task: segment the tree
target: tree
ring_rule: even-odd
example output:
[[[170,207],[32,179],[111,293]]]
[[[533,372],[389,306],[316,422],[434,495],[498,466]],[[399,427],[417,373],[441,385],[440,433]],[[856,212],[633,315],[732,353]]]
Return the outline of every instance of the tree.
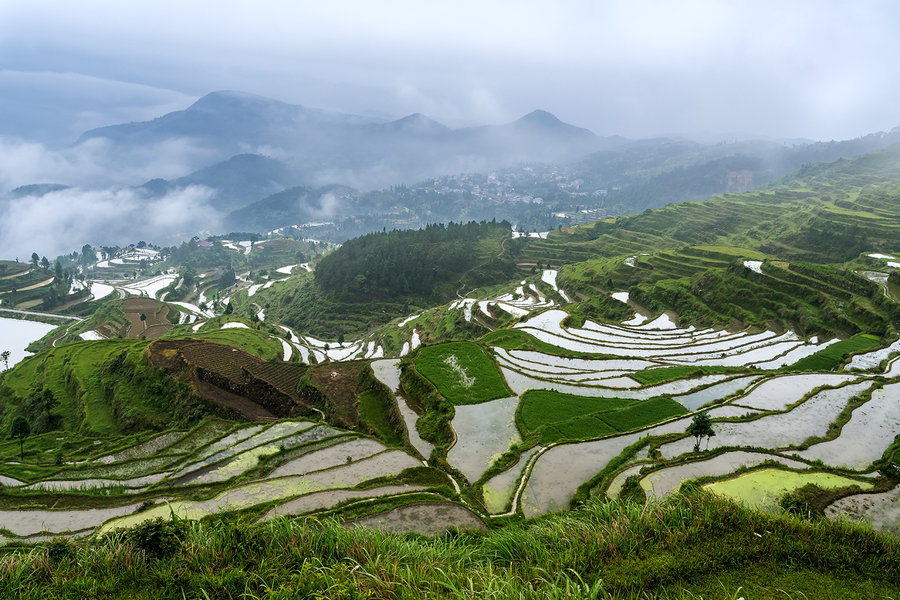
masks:
[[[37,434],[43,433],[51,430],[59,426],[61,419],[60,415],[54,415],[52,411],[59,403],[51,390],[45,387],[31,389],[23,404],[23,412],[31,426],[32,431]]]
[[[692,421],[685,432],[696,438],[695,439],[694,451],[699,453],[699,448],[703,437],[707,437],[707,448],[710,438],[716,435],[712,427],[710,416],[705,412],[694,415]]]
[[[232,267],[230,265],[223,273],[219,281],[219,285],[220,289],[226,289],[231,286],[236,282],[236,275]]]
[[[20,460],[24,460],[24,439],[30,435],[31,431],[28,421],[22,416],[16,416],[12,422],[10,432],[10,438],[18,438],[20,441]]]
[[[9,366],[8,362],[11,354],[9,350],[5,350],[1,352],[0,353],[0,360],[2,360],[3,361],[5,366],[5,370],[9,370]]]
[[[42,268],[46,270],[49,269],[50,265],[49,261],[46,256],[45,256],[41,258],[40,264]]]
[[[33,252],[31,256],[31,263],[33,267],[37,268],[40,260],[40,258],[36,252]]]

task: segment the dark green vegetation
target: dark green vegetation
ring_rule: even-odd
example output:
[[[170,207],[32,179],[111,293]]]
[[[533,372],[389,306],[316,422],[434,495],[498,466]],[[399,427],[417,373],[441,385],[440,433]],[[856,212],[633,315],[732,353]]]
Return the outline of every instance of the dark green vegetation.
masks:
[[[510,225],[506,222],[479,223],[471,222],[464,225],[451,224],[429,226],[422,230],[370,234],[347,242],[338,250],[323,258],[316,272],[316,281],[326,293],[338,299],[348,301],[360,301],[408,296],[419,298],[447,298],[447,286],[462,284],[468,287],[474,287],[508,278],[513,274],[512,265],[495,259],[501,248],[501,241],[508,236]]]
[[[711,418],[708,413],[703,412],[694,415],[691,422],[686,430],[687,434],[695,438],[694,452],[698,452],[700,448],[700,444],[703,438],[709,439],[716,435],[711,422]]]
[[[20,598],[75,597],[181,599],[185,597],[286,599],[299,597],[352,598],[636,598],[849,598],[894,597],[900,573],[900,550],[897,540],[849,525],[757,513],[701,493],[695,496],[676,496],[650,510],[636,504],[592,502],[572,512],[510,525],[485,535],[451,534],[431,539],[346,529],[333,521],[275,521],[257,526],[244,523],[149,522],[138,529],[87,542],[56,541],[28,552],[8,555],[0,563],[0,596]]]
[[[640,428],[688,412],[684,407],[670,398],[660,397],[647,400],[632,400],[578,396],[549,390],[530,390],[522,396],[517,414],[517,424],[524,437],[537,432],[542,445],[563,440],[579,441]]]
[[[267,289],[259,295],[270,305],[270,314],[291,326],[332,340],[340,335],[356,335],[425,307],[435,306],[455,297],[458,289],[470,289],[506,281],[515,275],[515,264],[504,255],[503,246],[509,235],[509,224],[492,222],[434,225],[418,231],[395,231],[371,234],[349,241],[322,259],[315,271],[315,278],[290,283],[275,293]]]
[[[455,404],[475,404],[511,395],[504,382],[494,362],[478,344],[465,342],[456,342],[424,347],[419,353],[415,360],[416,369],[436,386],[437,390],[446,398]]]

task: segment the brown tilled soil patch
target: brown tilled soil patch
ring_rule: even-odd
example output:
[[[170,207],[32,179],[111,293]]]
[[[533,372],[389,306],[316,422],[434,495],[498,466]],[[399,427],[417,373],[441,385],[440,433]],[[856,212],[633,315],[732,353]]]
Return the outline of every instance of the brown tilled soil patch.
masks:
[[[160,337],[170,330],[173,326],[172,318],[177,318],[177,313],[167,305],[154,299],[137,297],[129,297],[122,303],[122,310],[128,322],[123,333],[124,337],[131,339],[154,339]],[[140,319],[141,314],[145,315],[145,321]]]
[[[200,396],[218,405],[237,412],[250,419],[257,420],[292,416],[306,412],[307,406],[296,391],[297,383],[307,368],[289,364],[268,363],[256,356],[226,345],[188,339],[184,340],[157,340],[148,347],[151,362],[159,368],[191,384]]]
[[[209,383],[197,380],[194,386],[200,396],[218,405],[232,410],[240,414],[249,420],[270,420],[278,418],[261,406],[240,396],[226,391]]]
[[[339,423],[343,423],[346,427],[355,428],[359,422],[359,418],[357,398],[362,391],[359,386],[359,375],[368,362],[362,361],[353,361],[338,363],[328,363],[314,367],[310,369],[310,378],[318,389],[322,391],[331,401],[334,407],[334,416]]]

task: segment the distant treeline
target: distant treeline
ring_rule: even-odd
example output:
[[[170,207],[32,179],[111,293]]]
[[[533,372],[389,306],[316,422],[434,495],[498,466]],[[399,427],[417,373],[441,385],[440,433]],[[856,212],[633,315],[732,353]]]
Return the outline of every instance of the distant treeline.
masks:
[[[399,230],[369,234],[349,241],[336,251],[324,257],[315,272],[316,281],[325,292],[346,301],[362,301],[368,299],[382,299],[406,295],[420,297],[431,297],[440,284],[454,280],[486,258],[478,250],[478,242],[485,238],[508,234],[511,226],[508,222],[471,222],[464,224],[434,224],[420,230]],[[498,253],[502,250],[494,245],[494,252]]]

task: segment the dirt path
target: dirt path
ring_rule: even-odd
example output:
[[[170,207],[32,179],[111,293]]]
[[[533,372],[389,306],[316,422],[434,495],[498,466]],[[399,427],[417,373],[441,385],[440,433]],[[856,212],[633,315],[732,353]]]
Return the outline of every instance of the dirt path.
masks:
[[[32,285],[20,288],[16,291],[22,292],[23,291],[28,291],[49,285],[54,281],[55,277],[50,277],[50,278],[41,282],[36,283]]]
[[[32,272],[32,269],[28,269],[28,270],[9,275],[4,276],[0,278],[0,280],[7,280],[26,275]]]

